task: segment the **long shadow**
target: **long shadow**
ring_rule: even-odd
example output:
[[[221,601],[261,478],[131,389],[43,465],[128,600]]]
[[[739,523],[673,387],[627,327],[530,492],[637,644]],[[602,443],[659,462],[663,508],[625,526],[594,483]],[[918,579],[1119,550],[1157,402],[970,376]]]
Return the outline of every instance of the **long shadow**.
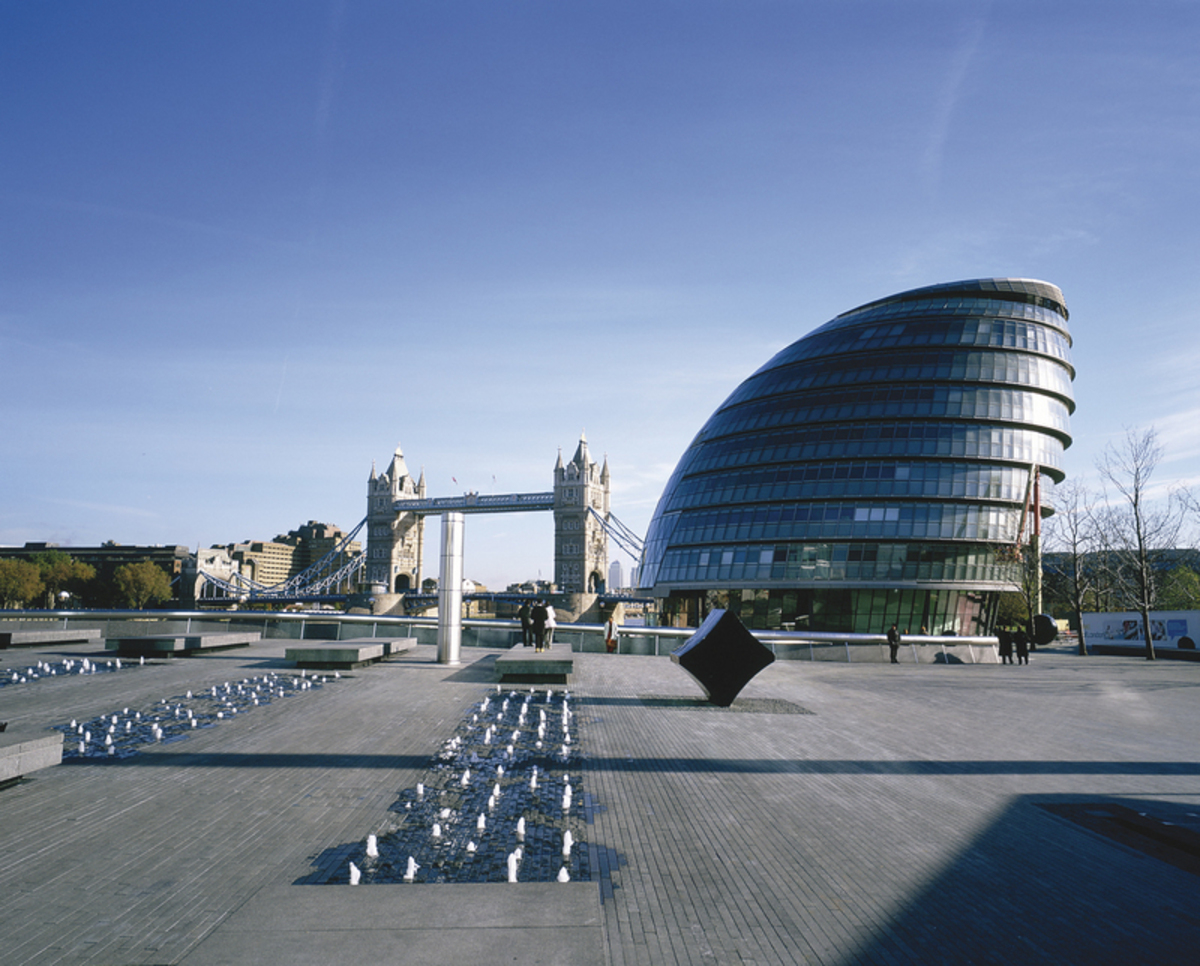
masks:
[[[627,758],[585,756],[587,769],[639,773],[696,773],[936,776],[985,775],[1200,776],[1200,762],[1167,762],[995,760],[935,761],[921,760],[793,759]],[[231,753],[213,752],[193,753],[157,750],[153,753],[133,756],[119,763],[124,766],[170,767],[339,768],[401,769],[425,767],[430,761],[430,755],[343,755],[324,753]]]
[[[874,930],[870,939],[839,957],[842,964],[1047,964],[1077,966],[1142,963],[1194,965],[1200,945],[1200,918],[1197,914],[1200,868],[1196,853],[1200,835],[1200,807],[1159,801],[1083,795],[1031,795],[1018,798],[894,916]]]
[[[114,764],[121,766],[164,767],[178,768],[189,767],[254,768],[261,769],[292,768],[315,769],[346,768],[351,769],[421,769],[429,766],[431,755],[344,755],[323,753],[240,753],[166,751],[156,750],[152,753],[133,755]],[[78,759],[63,764],[110,764],[103,759]]]

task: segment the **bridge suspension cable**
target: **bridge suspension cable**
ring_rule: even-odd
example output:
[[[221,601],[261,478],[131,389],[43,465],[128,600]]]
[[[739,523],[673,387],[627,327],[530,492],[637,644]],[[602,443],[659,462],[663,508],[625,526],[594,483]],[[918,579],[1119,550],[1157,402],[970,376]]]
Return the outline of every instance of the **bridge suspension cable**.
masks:
[[[589,513],[594,516],[609,537],[622,549],[636,560],[641,558],[644,547],[644,541],[631,529],[610,512],[605,517],[594,508],[589,506]]]
[[[279,584],[265,585],[239,573],[226,580],[204,571],[201,575],[206,586],[214,587],[224,592],[222,596],[266,601],[283,599],[339,596],[337,591],[365,566],[365,554],[357,554],[345,559],[350,543],[356,538],[368,521],[364,518],[330,550],[317,561],[298,573]]]

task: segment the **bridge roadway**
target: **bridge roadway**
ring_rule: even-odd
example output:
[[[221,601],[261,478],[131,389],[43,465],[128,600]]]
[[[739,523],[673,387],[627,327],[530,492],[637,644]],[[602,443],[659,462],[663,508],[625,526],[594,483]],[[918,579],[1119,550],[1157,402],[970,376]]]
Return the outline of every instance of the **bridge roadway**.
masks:
[[[577,654],[575,700],[586,761],[583,790],[597,803],[588,841],[613,861],[605,879],[594,883],[391,886],[300,886],[319,865],[383,826],[399,793],[413,785],[466,710],[490,690],[495,651],[470,648],[462,667],[446,667],[425,644],[408,656],[349,674],[333,686],[282,701],[115,764],[63,764],[0,792],[0,959],[8,966],[396,963],[745,964],[1191,964],[1200,945],[1195,841],[1200,831],[1200,664],[1075,656],[1066,649],[1035,652],[1029,666],[775,663],[758,676],[729,711],[700,705],[694,684],[668,658]],[[0,718],[31,731],[281,667],[284,641],[265,641],[245,649],[99,675],[0,688]],[[61,655],[103,657],[93,644],[0,651],[0,672]],[[1151,822],[1161,841],[1137,833],[1137,822]]]
[[[448,512],[471,513],[493,513],[549,511],[554,510],[554,495],[552,491],[521,494],[503,494],[483,495],[476,493],[467,493],[461,496],[429,498],[411,498],[394,501],[392,509],[396,512],[409,512],[421,515],[440,515]]]

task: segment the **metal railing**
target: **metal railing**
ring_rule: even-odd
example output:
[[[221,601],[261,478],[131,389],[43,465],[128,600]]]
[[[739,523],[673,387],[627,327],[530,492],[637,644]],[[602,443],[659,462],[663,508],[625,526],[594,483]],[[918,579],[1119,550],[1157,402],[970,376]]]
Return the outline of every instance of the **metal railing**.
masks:
[[[258,629],[264,639],[297,640],[342,640],[365,637],[414,637],[422,644],[437,644],[437,618],[380,616],[314,612],[296,613],[241,611],[0,611],[0,631],[63,628],[99,629],[105,638],[170,633],[223,633]],[[799,631],[752,631],[779,659],[863,663],[886,659],[886,635]],[[905,634],[901,644],[905,660],[915,663],[995,663],[998,643],[996,637],[953,637]],[[619,628],[618,649],[619,654],[665,656],[694,634],[696,628],[672,628],[623,625]],[[507,648],[521,644],[520,621],[499,619],[466,619],[462,620],[464,647]],[[603,624],[559,624],[554,637],[556,645],[570,645],[573,652],[605,652]]]

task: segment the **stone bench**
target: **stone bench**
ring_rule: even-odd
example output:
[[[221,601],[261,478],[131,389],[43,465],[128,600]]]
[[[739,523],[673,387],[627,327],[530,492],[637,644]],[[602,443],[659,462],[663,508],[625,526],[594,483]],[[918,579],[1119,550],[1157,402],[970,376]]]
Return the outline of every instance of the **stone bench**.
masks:
[[[59,733],[35,736],[5,731],[0,733],[0,786],[14,782],[31,772],[59,764],[62,760],[64,736]]]
[[[261,641],[261,632],[215,633],[152,635],[107,639],[106,648],[128,656],[187,656],[200,652],[244,646]]]
[[[550,651],[538,653],[518,646],[495,659],[495,679],[497,683],[526,684],[568,684],[572,682],[574,660],[571,652],[565,650],[561,653]]]
[[[294,663],[296,667],[319,670],[346,670],[383,660],[414,649],[417,644],[417,638],[359,638],[305,645],[295,645],[285,648],[285,659]]]
[[[0,631],[0,649],[16,646],[37,646],[45,644],[76,643],[99,643],[102,632],[98,629],[48,629],[36,630]]]

